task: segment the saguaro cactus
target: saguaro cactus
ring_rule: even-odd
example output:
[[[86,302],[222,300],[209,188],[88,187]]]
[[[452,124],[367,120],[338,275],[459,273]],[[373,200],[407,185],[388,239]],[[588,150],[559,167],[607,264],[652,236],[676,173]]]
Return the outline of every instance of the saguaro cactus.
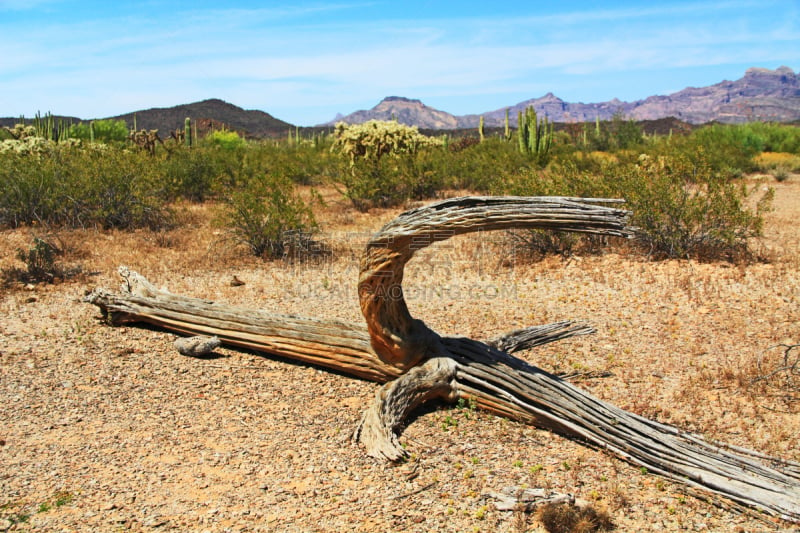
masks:
[[[184,134],[185,144],[188,149],[192,146],[191,118],[187,117],[185,120],[184,129]]]

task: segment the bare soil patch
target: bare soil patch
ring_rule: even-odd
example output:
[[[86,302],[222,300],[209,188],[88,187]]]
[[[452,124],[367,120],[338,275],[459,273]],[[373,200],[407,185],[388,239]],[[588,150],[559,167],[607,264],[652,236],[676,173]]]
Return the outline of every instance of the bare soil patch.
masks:
[[[186,226],[163,233],[72,231],[58,234],[70,251],[65,261],[82,265],[83,275],[61,284],[5,288],[0,298],[0,529],[50,531],[543,531],[535,517],[495,509],[486,494],[508,486],[543,487],[569,493],[609,514],[620,531],[759,531],[771,529],[770,522],[697,497],[684,488],[554,434],[463,408],[431,406],[419,412],[401,438],[416,456],[401,466],[375,462],[348,440],[377,385],[309,367],[220,347],[213,358],[193,359],[177,354],[171,334],[142,328],[112,328],[99,321],[97,308],[79,301],[88,288],[118,285],[116,268],[123,263],[169,291],[278,312],[361,320],[355,291],[359,252],[369,235],[400,210],[357,213],[330,192],[327,206],[317,214],[334,255],[309,262],[266,262],[243,255],[209,222],[213,205],[185,207]],[[800,229],[800,181],[794,177],[776,187],[775,211],[768,216],[762,248],[772,261],[748,265],[704,264],[687,261],[648,262],[642,258],[615,254],[529,263],[509,256],[500,233],[460,237],[425,249],[407,266],[405,286],[411,313],[442,333],[489,338],[513,328],[571,318],[588,320],[599,332],[519,355],[550,371],[610,371],[611,377],[578,379],[580,386],[623,408],[729,443],[800,461],[800,398],[782,376],[753,384],[752,379],[779,365],[784,352],[772,346],[800,343]],[[30,245],[32,230],[4,231],[0,240],[0,268],[19,267],[14,250]]]

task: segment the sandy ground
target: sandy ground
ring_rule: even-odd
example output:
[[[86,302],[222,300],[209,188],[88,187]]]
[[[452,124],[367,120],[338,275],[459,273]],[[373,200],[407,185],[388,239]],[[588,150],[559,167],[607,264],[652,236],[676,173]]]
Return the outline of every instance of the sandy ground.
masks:
[[[400,439],[414,455],[411,462],[395,466],[370,459],[348,439],[378,385],[309,367],[224,348],[208,359],[187,358],[174,351],[172,334],[138,327],[111,328],[100,321],[97,308],[80,302],[87,289],[118,286],[117,265],[125,264],[173,292],[278,312],[361,321],[355,291],[359,250],[369,235],[399,211],[354,212],[333,196],[318,216],[334,255],[326,260],[296,264],[249,259],[206,223],[208,207],[187,207],[187,226],[167,233],[62,232],[59,236],[71,250],[66,259],[81,266],[85,275],[60,284],[5,288],[0,299],[0,530],[73,531],[544,531],[534,515],[496,510],[487,494],[508,487],[542,487],[571,494],[611,516],[619,531],[771,531],[770,521],[695,496],[682,487],[555,434],[463,408],[432,405],[416,413]],[[487,338],[518,327],[570,318],[590,321],[599,332],[519,355],[551,371],[610,371],[610,377],[578,379],[578,385],[621,407],[729,443],[800,461],[800,377],[787,387],[785,372],[753,385],[752,380],[779,367],[784,352],[773,345],[800,343],[800,179],[795,177],[776,186],[775,211],[769,215],[762,249],[772,260],[745,266],[678,261],[654,262],[626,254],[526,262],[510,254],[500,233],[457,238],[421,252],[407,268],[405,286],[411,312],[441,333]],[[5,231],[0,238],[0,269],[18,266],[13,251],[30,243],[32,230]],[[230,285],[234,275],[245,285]]]

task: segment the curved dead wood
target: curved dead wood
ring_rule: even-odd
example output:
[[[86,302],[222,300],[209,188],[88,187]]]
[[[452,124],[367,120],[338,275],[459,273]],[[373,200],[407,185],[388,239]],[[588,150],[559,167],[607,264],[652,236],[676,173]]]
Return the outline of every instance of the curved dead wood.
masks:
[[[547,428],[605,450],[629,462],[682,483],[698,487],[787,520],[800,522],[800,465],[739,448],[723,446],[611,406],[563,380],[510,355],[510,352],[592,331],[588,326],[566,322],[517,330],[486,343],[466,338],[442,337],[409,315],[402,292],[403,268],[416,251],[432,243],[472,231],[521,227],[626,235],[627,212],[570,198],[486,198],[453,199],[402,214],[372,238],[363,259],[358,294],[368,326],[265,313],[162,292],[133,272],[120,270],[127,281],[121,294],[97,289],[85,298],[108,314],[113,323],[142,321],[183,334],[217,335],[225,345],[239,346],[323,366],[383,383],[355,434],[372,456],[395,460],[405,455],[396,435],[414,407],[429,399],[473,398],[479,407],[502,416]]]
[[[532,198],[482,197],[448,200],[403,213],[379,231],[368,243],[359,280],[360,302],[374,349],[382,361],[402,369],[413,369],[382,388],[357,434],[370,455],[392,459],[406,455],[393,434],[417,402],[408,399],[424,398],[425,390],[435,390],[438,396],[473,398],[479,406],[502,416],[542,426],[605,449],[630,462],[674,480],[699,487],[789,520],[800,521],[800,478],[792,466],[781,469],[781,461],[775,458],[770,467],[745,454],[733,452],[667,425],[657,423],[607,404],[561,379],[511,356],[509,352],[533,344],[544,330],[533,328],[509,334],[488,344],[465,338],[441,337],[409,314],[402,292],[403,268],[415,252],[431,244],[464,233],[497,229],[528,228],[628,236],[626,224],[629,213],[575,198]],[[571,336],[579,330],[572,326]]]
[[[621,203],[621,200],[597,199],[581,199],[562,197],[463,197],[443,201],[404,212],[386,225],[371,238],[362,257],[358,289],[361,308],[366,320],[373,347],[381,360],[404,371],[418,364],[424,357],[430,346],[436,343],[438,336],[421,321],[411,317],[403,295],[402,283],[405,265],[415,252],[432,244],[458,235],[475,232],[516,228],[544,229],[623,236],[631,235],[625,224],[629,215],[627,211],[589,203]]]

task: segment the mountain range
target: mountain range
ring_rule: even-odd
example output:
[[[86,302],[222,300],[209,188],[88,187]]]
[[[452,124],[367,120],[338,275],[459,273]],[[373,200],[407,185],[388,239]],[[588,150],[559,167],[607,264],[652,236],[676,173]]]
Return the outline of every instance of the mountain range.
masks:
[[[482,115],[487,127],[502,127],[508,109],[510,125],[516,126],[518,112],[532,105],[540,116],[547,116],[551,122],[564,123],[609,120],[616,114],[635,120],[653,120],[670,117],[692,124],[701,124],[713,121],[724,123],[740,123],[752,121],[792,122],[800,120],[800,76],[787,67],[775,69],[749,68],[743,77],[735,81],[724,81],[710,86],[698,88],[691,87],[665,96],[651,96],[643,100],[624,102],[617,99],[599,103],[568,103],[551,93],[538,98],[530,99],[507,107],[478,114],[456,116],[427,106],[420,101],[396,96],[387,97],[370,110],[361,110],[345,116],[339,116],[332,122],[360,123],[370,119],[385,120],[395,119],[399,122],[425,129],[453,129],[477,127]]]
[[[327,128],[337,122],[358,123],[373,119],[394,120],[426,130],[451,130],[477,127],[483,115],[486,127],[502,127],[508,110],[510,126],[516,126],[518,112],[532,105],[539,115],[557,123],[589,122],[596,120],[608,120],[618,114],[637,121],[652,121],[670,117],[680,123],[701,124],[714,121],[722,123],[740,123],[752,121],[800,122],[800,73],[796,74],[791,68],[783,66],[777,69],[749,68],[742,78],[699,88],[690,87],[668,95],[654,96],[632,102],[624,102],[616,99],[598,103],[569,103],[551,93],[484,113],[458,116],[428,106],[419,100],[396,96],[386,97],[370,110],[361,110],[317,126]],[[196,120],[200,130],[223,127],[242,132],[253,138],[283,136],[294,126],[261,110],[246,110],[219,99],[208,100],[166,108],[152,108],[107,118],[125,120],[131,128],[136,123],[137,129],[158,129],[163,139],[171,132],[182,128],[186,117]],[[12,126],[19,118],[0,118],[0,126]],[[78,117],[56,117],[78,122]]]

